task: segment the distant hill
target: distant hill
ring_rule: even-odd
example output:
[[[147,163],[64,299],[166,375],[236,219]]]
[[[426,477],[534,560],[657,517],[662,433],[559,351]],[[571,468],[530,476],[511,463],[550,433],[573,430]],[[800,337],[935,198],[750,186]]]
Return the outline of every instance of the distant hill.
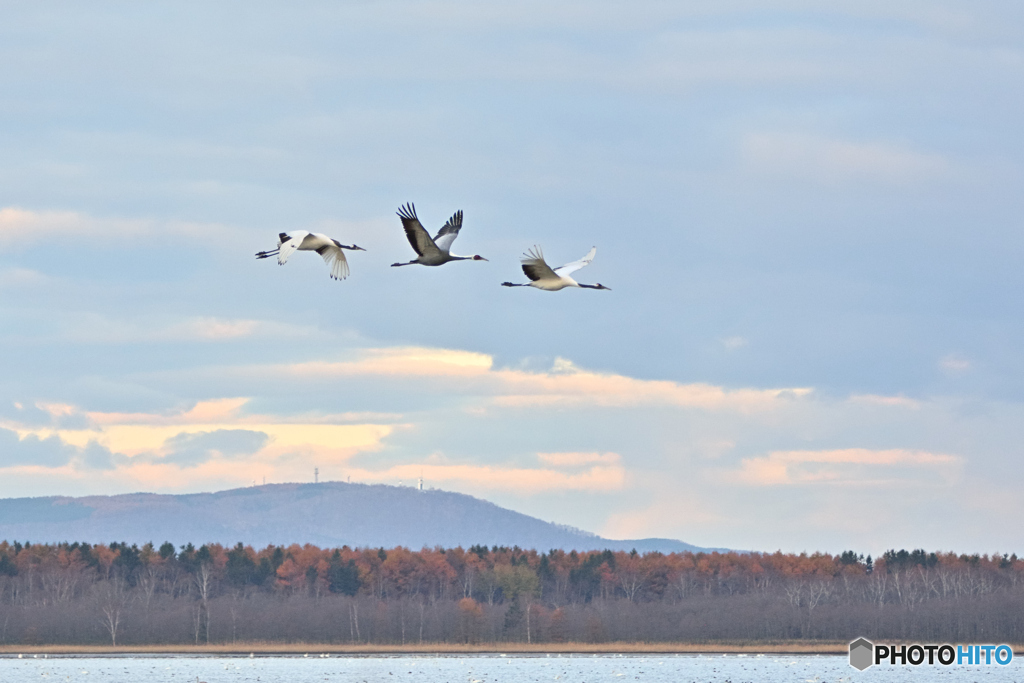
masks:
[[[544,551],[555,548],[583,550],[599,549],[673,552],[709,550],[671,539],[609,540],[577,529],[543,521],[464,494],[393,486],[327,482],[315,484],[276,484],[197,494],[169,495],[142,493],[108,496],[21,498],[0,499],[0,540],[40,542],[84,541],[92,543],[119,541],[140,544],[150,542],[245,544],[261,547],[271,544],[311,543],[323,547],[385,547],[404,546],[415,549],[427,546],[515,545]]]

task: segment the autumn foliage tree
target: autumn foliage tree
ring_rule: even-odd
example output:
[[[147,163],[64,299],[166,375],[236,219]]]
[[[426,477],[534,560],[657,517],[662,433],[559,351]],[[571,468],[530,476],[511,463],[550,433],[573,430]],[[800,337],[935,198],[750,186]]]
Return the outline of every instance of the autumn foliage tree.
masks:
[[[468,548],[321,548],[310,544],[282,546],[159,545],[0,542],[0,643],[214,643],[243,639],[394,643],[413,641],[552,641],[772,639],[800,638],[841,640],[867,633],[880,638],[962,641],[981,639],[1024,642],[1024,560],[1005,554],[974,555],[892,549],[873,560],[851,550],[839,554],[586,552],[475,545]]]

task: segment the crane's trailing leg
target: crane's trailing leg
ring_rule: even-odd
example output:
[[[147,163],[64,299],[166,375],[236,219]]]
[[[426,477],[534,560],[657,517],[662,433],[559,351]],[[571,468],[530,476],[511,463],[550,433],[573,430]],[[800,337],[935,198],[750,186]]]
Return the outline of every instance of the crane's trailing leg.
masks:
[[[257,259],[263,259],[271,257],[277,255],[279,252],[279,248],[271,251],[262,251],[257,253],[256,256]]]

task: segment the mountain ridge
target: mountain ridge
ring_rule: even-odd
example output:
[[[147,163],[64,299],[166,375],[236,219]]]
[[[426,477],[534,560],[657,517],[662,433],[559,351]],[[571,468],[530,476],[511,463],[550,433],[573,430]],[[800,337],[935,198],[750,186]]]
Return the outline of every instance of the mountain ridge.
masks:
[[[105,496],[60,496],[0,499],[0,539],[38,542],[143,543],[149,542],[246,544],[256,546],[311,543],[323,547],[447,547],[479,545],[516,546],[541,550],[627,550],[668,552],[725,550],[720,548],[703,548],[677,540],[658,538],[623,540],[606,539],[587,531],[535,518],[469,495],[436,489],[340,482],[270,484],[212,492],[181,494],[131,493]]]

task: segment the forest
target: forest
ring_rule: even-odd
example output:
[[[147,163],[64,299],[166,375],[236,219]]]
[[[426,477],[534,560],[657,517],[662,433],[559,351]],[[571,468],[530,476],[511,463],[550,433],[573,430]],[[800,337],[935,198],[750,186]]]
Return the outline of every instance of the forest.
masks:
[[[254,547],[195,546],[64,543],[37,544],[0,541],[0,644],[130,645],[231,643],[256,641],[354,644],[627,642],[844,641],[863,635],[874,639],[925,642],[1024,642],[1024,560],[1012,555],[891,550],[874,559],[849,551],[837,554],[575,552],[523,550],[517,547],[423,548],[321,548],[310,545]]]

